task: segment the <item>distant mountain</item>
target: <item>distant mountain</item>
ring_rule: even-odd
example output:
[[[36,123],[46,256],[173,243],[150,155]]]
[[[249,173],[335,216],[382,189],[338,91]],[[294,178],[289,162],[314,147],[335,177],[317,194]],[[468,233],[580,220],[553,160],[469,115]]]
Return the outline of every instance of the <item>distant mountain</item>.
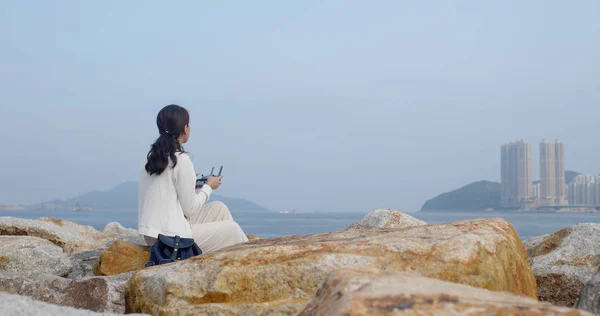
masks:
[[[434,198],[427,201],[423,206],[421,211],[457,210],[464,211],[482,211],[491,208],[497,208],[500,206],[501,192],[501,187],[499,183],[487,181],[478,181],[465,186],[456,190],[442,194]]]
[[[467,185],[463,187],[453,191],[441,194],[436,197],[429,200],[423,205],[421,211],[483,211],[489,208],[499,209],[502,208],[501,203],[501,187],[500,183],[488,181],[479,181]],[[565,182],[569,183],[580,173],[568,170],[565,173]],[[537,180],[534,184],[539,182]]]
[[[580,173],[574,171],[566,170],[565,173],[565,181],[568,185],[576,176],[580,175]]]
[[[83,206],[88,206],[97,209],[126,209],[137,210],[138,186],[138,182],[124,182],[107,191],[93,191],[68,199],[51,201],[45,203],[72,206],[78,201]],[[233,213],[243,212],[269,211],[269,210],[253,202],[243,199],[225,197],[213,194],[210,201],[221,201],[227,205]]]

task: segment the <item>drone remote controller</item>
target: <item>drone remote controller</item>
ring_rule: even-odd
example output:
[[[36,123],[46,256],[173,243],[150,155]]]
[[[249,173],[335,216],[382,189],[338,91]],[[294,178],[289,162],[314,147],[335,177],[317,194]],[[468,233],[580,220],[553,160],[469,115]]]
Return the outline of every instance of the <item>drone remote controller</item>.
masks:
[[[206,175],[201,175],[201,177],[196,180],[196,189],[198,189],[202,188],[205,183],[207,182],[208,178],[213,177],[218,177],[222,175],[223,167],[221,165],[218,175],[214,175],[214,166],[211,170],[210,174],[205,176]]]

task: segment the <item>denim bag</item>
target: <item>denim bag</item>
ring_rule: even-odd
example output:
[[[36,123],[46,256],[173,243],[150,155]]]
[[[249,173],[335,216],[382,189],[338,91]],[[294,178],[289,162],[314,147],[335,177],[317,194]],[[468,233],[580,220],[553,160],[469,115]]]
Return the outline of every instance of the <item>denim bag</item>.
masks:
[[[157,241],[151,246],[150,261],[144,266],[147,267],[174,262],[180,260],[184,260],[202,254],[202,251],[192,238],[180,238],[180,236],[166,236],[159,233]]]

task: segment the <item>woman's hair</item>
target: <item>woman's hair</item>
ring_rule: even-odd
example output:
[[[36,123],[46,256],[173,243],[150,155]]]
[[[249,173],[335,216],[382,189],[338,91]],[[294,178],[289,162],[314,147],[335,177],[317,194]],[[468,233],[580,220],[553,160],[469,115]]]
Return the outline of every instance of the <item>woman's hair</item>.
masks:
[[[185,130],[185,126],[189,124],[189,115],[186,109],[175,104],[171,104],[164,107],[157,115],[157,125],[160,135],[157,140],[153,143],[147,157],[147,162],[144,169],[151,175],[155,174],[159,175],[167,168],[170,157],[173,162],[173,168],[177,163],[176,152],[184,152],[183,148],[178,139],[180,135]]]

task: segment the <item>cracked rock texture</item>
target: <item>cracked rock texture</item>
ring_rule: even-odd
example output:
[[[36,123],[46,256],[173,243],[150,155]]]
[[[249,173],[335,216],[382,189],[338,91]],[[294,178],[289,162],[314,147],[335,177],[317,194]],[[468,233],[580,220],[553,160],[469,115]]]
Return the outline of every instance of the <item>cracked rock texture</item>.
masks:
[[[574,306],[582,291],[584,286],[592,277],[600,265],[600,224],[592,223],[583,223],[542,236],[527,240],[524,243],[528,253],[530,262],[537,282],[538,294],[539,299],[559,305],[570,307]]]
[[[314,296],[319,285],[327,278],[328,274],[339,268],[370,268],[380,271],[408,271],[420,275],[496,291],[504,291],[536,298],[535,279],[528,263],[525,248],[511,225],[506,220],[493,218],[462,221],[436,225],[426,225],[397,229],[354,229],[324,234],[263,239],[229,247],[213,253],[192,258],[181,262],[148,268],[135,273],[127,287],[127,311],[171,315],[217,314],[228,315],[278,314],[285,315],[294,315],[301,311]]]

